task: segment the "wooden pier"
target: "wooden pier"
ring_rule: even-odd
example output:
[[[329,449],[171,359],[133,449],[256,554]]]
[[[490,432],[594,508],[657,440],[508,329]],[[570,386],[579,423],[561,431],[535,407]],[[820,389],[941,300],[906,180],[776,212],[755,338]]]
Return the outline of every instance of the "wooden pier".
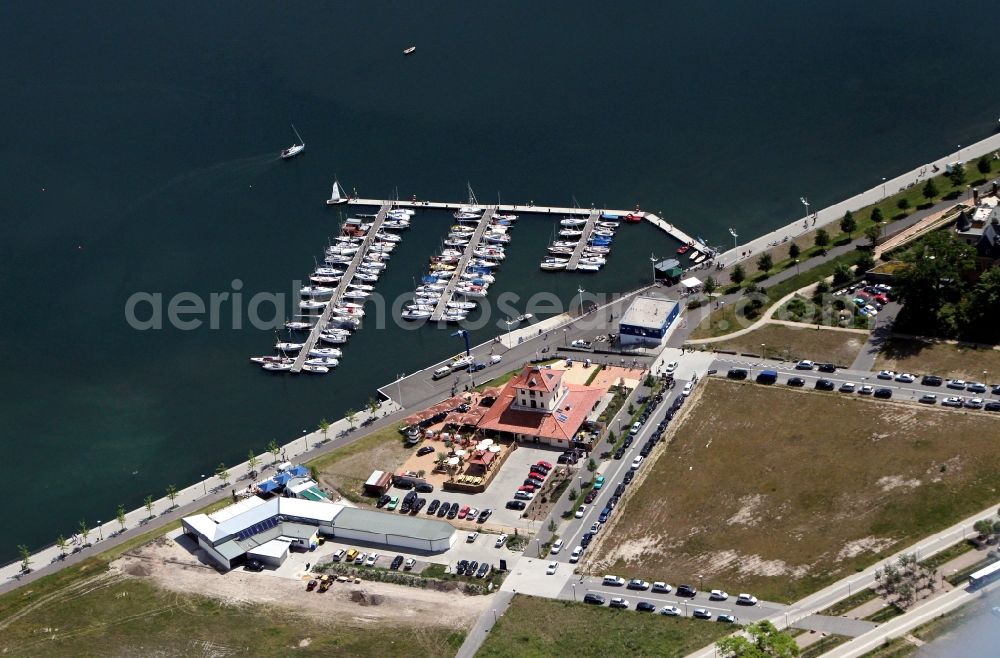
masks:
[[[434,322],[440,321],[447,307],[447,303],[451,301],[458,283],[461,281],[461,276],[473,254],[474,250],[478,248],[485,232],[491,221],[496,210],[494,206],[486,206],[483,214],[458,264],[430,318]]]
[[[652,213],[643,213],[645,219],[658,228],[685,244],[689,244],[693,249],[706,255],[710,255],[711,249],[686,233]]]
[[[291,369],[291,373],[300,373],[305,362],[331,317],[335,306],[339,305],[342,297],[372,243],[392,205],[390,202],[382,202],[378,212],[353,259],[346,269],[330,300],[325,306],[319,319],[312,329],[303,347],[300,351]]]
[[[572,271],[576,270],[580,260],[598,220],[603,211],[596,209],[591,209],[588,220],[583,230],[582,234],[566,267],[566,271]]]

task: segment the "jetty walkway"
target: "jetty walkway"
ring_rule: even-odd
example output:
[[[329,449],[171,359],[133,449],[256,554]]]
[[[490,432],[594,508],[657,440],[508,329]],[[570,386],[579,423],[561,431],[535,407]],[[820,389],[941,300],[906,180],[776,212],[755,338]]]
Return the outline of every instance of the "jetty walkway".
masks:
[[[490,224],[496,209],[492,206],[486,206],[470,241],[465,250],[457,266],[431,316],[431,321],[440,321],[447,307],[453,296],[458,283],[461,279],[460,275],[464,272],[474,250],[478,248],[486,229]]]
[[[305,362],[331,317],[334,307],[340,304],[341,299],[379,230],[388,212],[393,205],[389,202],[383,202],[374,220],[370,229],[365,236],[360,247],[345,271],[330,300],[325,306],[319,319],[312,329],[303,347],[297,356],[291,369],[291,373],[300,373]]]
[[[565,269],[568,271],[576,270],[583,252],[586,247],[596,225],[597,220],[601,215],[603,211],[596,209],[591,209],[588,219],[578,242]]]

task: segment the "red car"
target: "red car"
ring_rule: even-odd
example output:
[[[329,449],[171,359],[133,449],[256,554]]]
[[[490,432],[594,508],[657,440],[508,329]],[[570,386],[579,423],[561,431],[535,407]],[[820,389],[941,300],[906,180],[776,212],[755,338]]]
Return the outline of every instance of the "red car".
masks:
[[[548,470],[551,470],[554,466],[550,463],[545,461],[537,461],[536,465]]]
[[[470,510],[470,505],[466,505],[462,507],[458,513],[458,518],[462,519],[466,518]]]
[[[528,484],[519,487],[517,491],[522,491],[530,493],[534,493],[536,489],[536,487],[532,485]]]
[[[884,294],[880,293],[880,294],[875,295],[874,299],[880,303],[884,305],[889,303],[889,301],[888,297]]]
[[[536,477],[540,479],[545,479],[547,475],[546,471],[532,467],[529,472],[529,477]]]

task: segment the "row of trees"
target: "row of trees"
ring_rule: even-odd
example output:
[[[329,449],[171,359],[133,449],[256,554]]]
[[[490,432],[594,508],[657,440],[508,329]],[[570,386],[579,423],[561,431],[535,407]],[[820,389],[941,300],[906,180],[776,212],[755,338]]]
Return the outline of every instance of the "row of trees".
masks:
[[[936,589],[934,579],[934,572],[919,564],[915,554],[903,554],[898,559],[896,564],[887,563],[882,569],[877,569],[874,573],[876,584],[875,589],[885,600],[893,599],[892,603],[904,609],[914,602],[921,591],[926,590],[931,594]]]

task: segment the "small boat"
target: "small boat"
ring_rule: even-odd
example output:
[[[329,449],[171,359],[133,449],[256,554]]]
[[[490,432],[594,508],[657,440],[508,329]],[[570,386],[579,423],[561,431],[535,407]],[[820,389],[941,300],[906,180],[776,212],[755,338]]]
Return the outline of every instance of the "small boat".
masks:
[[[614,221],[618,220],[620,216],[613,213],[605,212],[601,212],[601,219]]]
[[[705,254],[699,254],[694,260],[694,264],[698,264],[705,260],[706,256]]]
[[[588,220],[580,218],[565,218],[560,221],[560,226],[573,227],[585,226]]]
[[[541,270],[552,271],[565,270],[568,264],[564,262],[544,262],[540,263]]]
[[[495,220],[505,221],[512,222],[518,220],[518,215],[512,214],[506,214],[494,213],[493,218]]]
[[[548,249],[548,253],[555,255],[571,255],[575,251],[574,248],[568,247],[554,247],[550,246]]]
[[[630,213],[625,215],[623,219],[626,223],[639,223],[643,220],[643,215],[636,213]]]
[[[682,255],[686,253],[691,249],[690,245],[683,245],[677,249],[676,252],[678,255]]]
[[[376,233],[375,238],[382,241],[395,243],[400,241],[403,239],[399,236],[394,234],[384,233]]]
[[[311,275],[309,278],[311,283],[319,285],[330,284],[334,284],[339,282],[341,278],[340,276],[323,276]]]
[[[568,241],[562,240],[564,241],[554,241],[551,246],[554,247],[564,247],[575,248],[578,242],[574,241]]]
[[[456,288],[456,293],[468,298],[485,298],[488,294],[488,288],[485,286],[470,285],[472,286],[460,287]]]
[[[278,372],[286,372],[291,370],[293,363],[289,362],[267,362],[262,365],[262,369],[267,371]]]
[[[284,352],[296,352],[302,349],[302,347],[305,345],[301,343],[283,342],[279,342],[275,344],[275,349]]]
[[[304,150],[305,146],[304,139],[303,141],[292,124],[292,128],[300,143],[296,143],[280,152],[280,157],[283,159],[290,159],[296,156]]]
[[[328,322],[326,326],[326,330],[344,330],[349,332],[358,329],[361,325],[361,321],[359,318],[346,316],[333,316]]]
[[[401,314],[401,319],[406,320],[413,321],[425,319],[429,319],[432,315],[432,311],[420,310],[404,310]]]
[[[327,366],[319,365],[312,365],[306,364],[302,366],[302,371],[312,374],[327,374],[330,370]]]
[[[411,46],[406,48],[403,50],[404,57],[405,56],[411,55],[414,51],[415,52],[416,48],[415,46]]]
[[[581,237],[583,234],[583,230],[573,229],[561,229],[558,234],[563,237]]]
[[[299,302],[299,308],[303,310],[317,310],[325,308],[328,302],[313,300],[303,300]]]
[[[368,298],[372,294],[366,291],[356,290],[349,290],[343,293],[342,298],[345,299],[363,300]]]
[[[619,222],[601,221],[596,223],[597,228],[598,227],[611,230],[617,229],[619,226]]]
[[[700,254],[700,252],[696,250],[692,250],[689,254],[689,259],[691,260],[695,260]]]
[[[320,335],[320,340],[329,344],[342,344],[346,343],[349,337],[349,334],[335,333],[324,333]]]
[[[346,288],[365,291],[370,292],[374,290],[374,286],[363,284],[348,283]]]
[[[337,348],[313,348],[308,352],[308,356],[312,358],[340,358],[342,354],[341,350]]]
[[[317,267],[314,272],[314,274],[322,276],[340,277],[344,274],[344,270],[337,269],[333,268],[323,267]]]
[[[305,365],[310,366],[324,366],[330,368],[335,368],[339,363],[339,359],[328,357],[318,357],[316,358],[310,358],[305,361]]]
[[[286,321],[284,325],[286,329],[293,331],[307,331],[312,329],[313,325],[309,322],[293,321]]]
[[[300,295],[305,296],[321,296],[330,295],[335,292],[335,288],[322,286],[311,285],[300,288]]]
[[[355,273],[353,278],[359,281],[373,283],[378,281],[378,276],[377,274],[361,271]]]
[[[609,238],[609,239],[614,237],[614,232],[604,229],[597,229],[592,232],[593,236],[605,238]]]
[[[600,270],[604,266],[600,264],[580,262],[577,266],[577,271],[596,271]]]
[[[482,210],[479,206],[475,205],[467,205],[459,208],[457,212],[471,214],[482,215]],[[472,199],[469,200],[472,201]]]
[[[441,320],[445,322],[461,322],[467,318],[468,313],[463,311],[451,310],[453,311],[447,311],[441,316]]]
[[[258,356],[250,357],[250,361],[257,364],[272,363],[294,363],[294,359],[288,357],[269,355],[267,356]]]
[[[458,221],[477,222],[482,218],[480,214],[467,213],[461,212],[457,212],[453,215]]]
[[[408,217],[412,217],[416,214],[415,210],[408,208],[393,208],[387,212],[399,215],[404,215]]]
[[[331,197],[325,201],[327,205],[335,205],[347,203],[348,199],[336,178],[332,187]]]
[[[601,256],[589,256],[587,257],[582,257],[579,262],[582,263],[586,263],[603,265],[606,264],[606,259]]]
[[[466,301],[451,301],[446,304],[446,308],[450,309],[459,310],[463,310],[467,311],[474,310],[477,306],[476,302]]]

